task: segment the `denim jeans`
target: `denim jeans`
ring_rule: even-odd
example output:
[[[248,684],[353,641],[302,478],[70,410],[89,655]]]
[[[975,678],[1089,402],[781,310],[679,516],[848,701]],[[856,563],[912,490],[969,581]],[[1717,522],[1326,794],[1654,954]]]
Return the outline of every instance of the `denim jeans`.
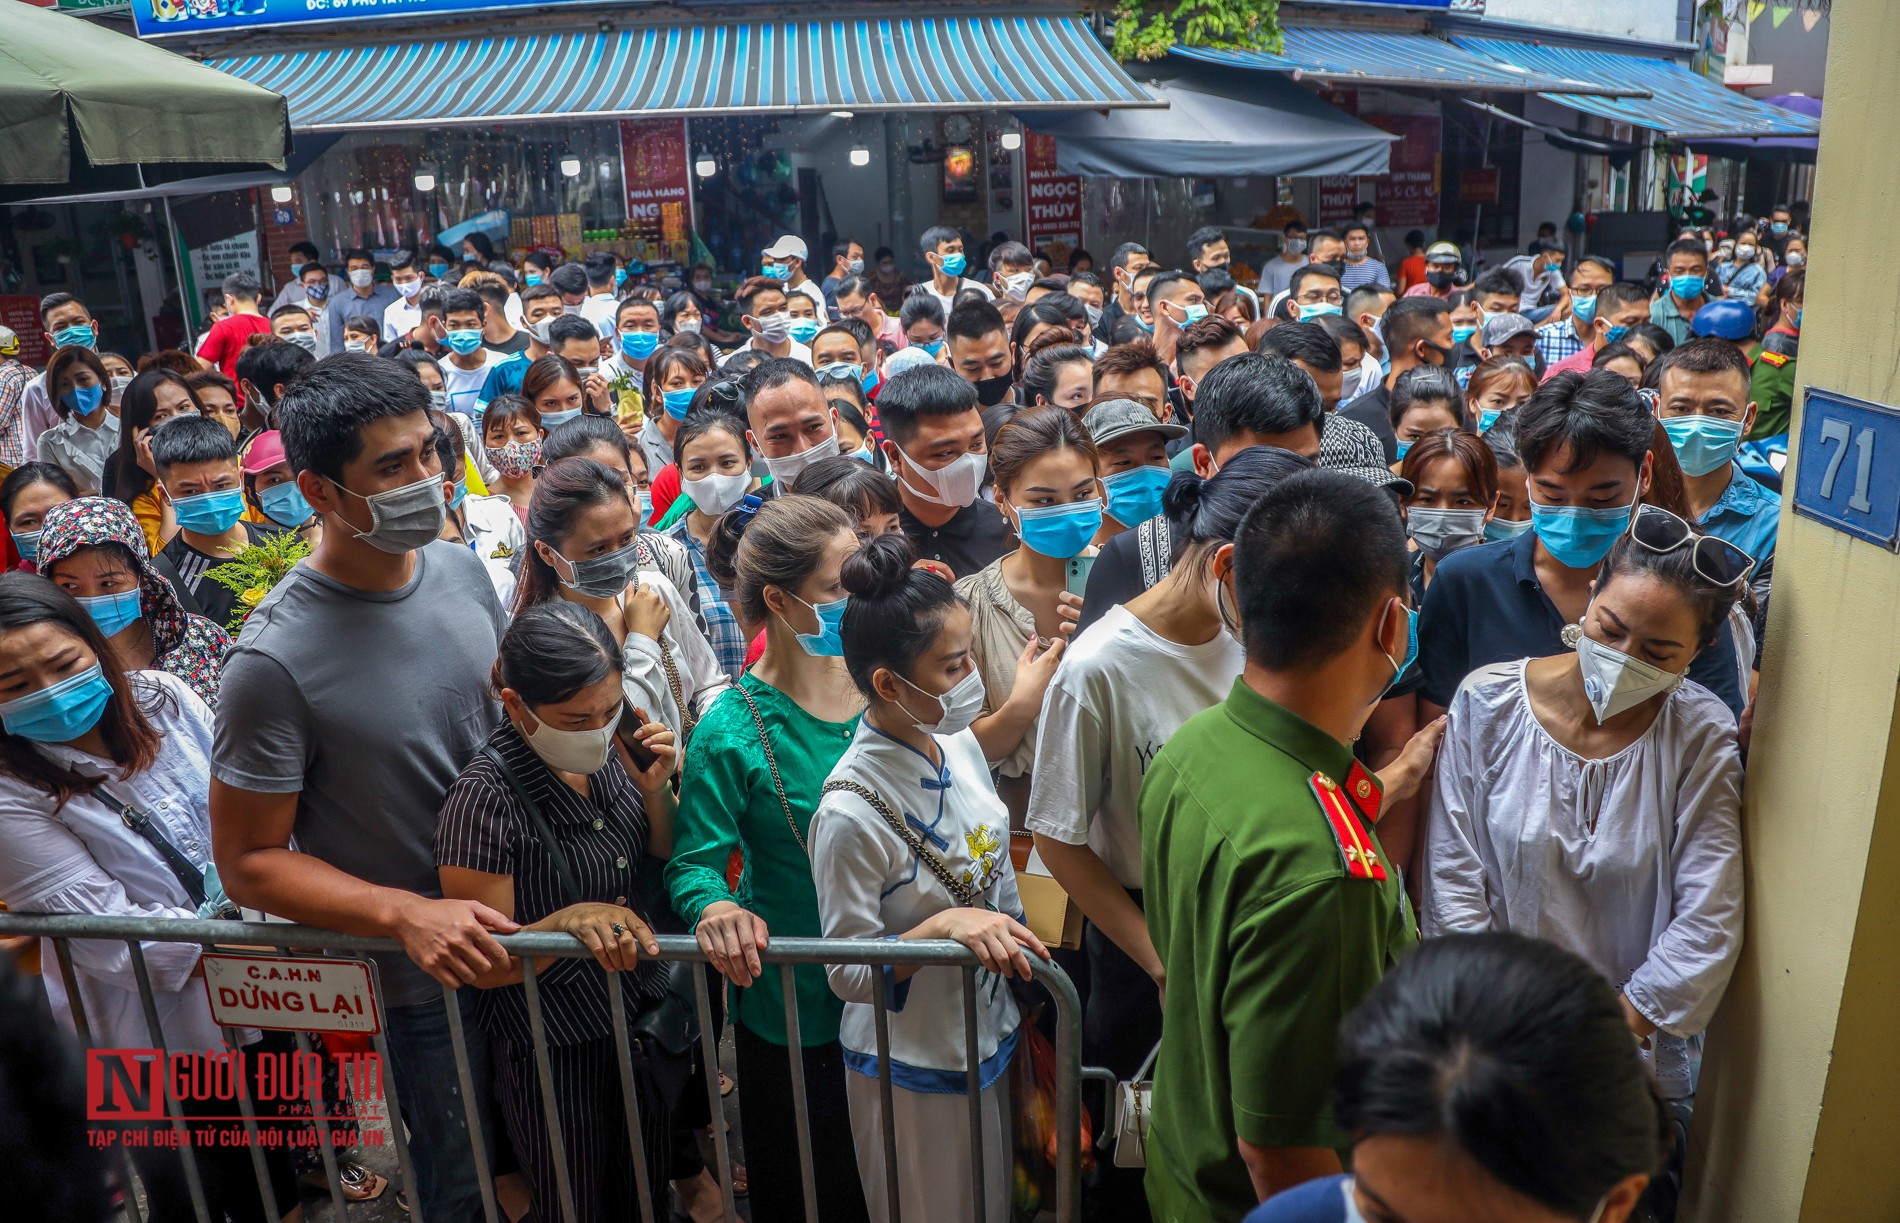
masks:
[[[481,1192],[455,1058],[455,1051],[444,1003],[434,1001],[415,1005],[386,1008],[386,1036],[397,1099],[406,1128],[409,1152],[413,1165],[425,1223],[469,1223],[483,1219]],[[494,1106],[489,1038],[474,1016],[474,988],[456,990],[485,1150],[492,1172],[498,1121]]]

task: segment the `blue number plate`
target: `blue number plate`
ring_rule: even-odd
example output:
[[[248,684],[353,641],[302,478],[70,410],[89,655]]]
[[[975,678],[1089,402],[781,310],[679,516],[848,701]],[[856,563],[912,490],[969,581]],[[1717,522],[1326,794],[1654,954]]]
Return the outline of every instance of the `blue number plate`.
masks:
[[[1809,387],[1806,392],[1799,445],[1795,457],[1794,507],[1797,513],[1886,548],[1900,552],[1900,410]]]

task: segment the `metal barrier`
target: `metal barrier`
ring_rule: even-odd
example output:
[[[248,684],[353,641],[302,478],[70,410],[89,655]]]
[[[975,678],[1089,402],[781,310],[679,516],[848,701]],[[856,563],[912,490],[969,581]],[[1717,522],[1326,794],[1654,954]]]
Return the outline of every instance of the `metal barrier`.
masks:
[[[29,914],[0,910],[0,936],[25,935],[51,939],[80,1042],[96,1048],[67,943],[75,939],[125,942],[153,1047],[167,1048],[142,947],[149,942],[198,943],[208,952],[287,954],[293,951],[402,952],[396,940],[350,935],[293,924]],[[976,987],[977,958],[963,945],[949,941],[774,938],[760,959],[767,964],[950,967],[961,968],[975,1223],[1008,1223],[986,1219],[986,1176],[978,1066]],[[1037,980],[1054,1000],[1056,1072],[1056,1223],[1075,1223],[1079,1219],[1081,1016],[1076,986],[1060,968],[1031,958]],[[564,1140],[553,1096],[553,1083],[534,957],[594,958],[578,941],[565,933],[525,933],[495,937],[520,962],[539,1082],[557,1169],[564,1169]],[[737,1220],[718,1082],[718,1053],[706,974],[692,974],[711,1113],[714,1162],[726,1220]],[[624,1001],[620,988],[607,988],[621,1087],[643,1223],[654,1223]],[[782,972],[782,981],[806,1220],[819,1218],[793,973]],[[443,993],[487,1223],[503,1223],[486,1159],[461,1013],[453,989]],[[879,989],[875,1025],[889,1218],[899,1219],[898,1164],[892,1102],[888,1009]],[[382,1074],[390,1130],[412,1223],[425,1223],[392,1074]],[[241,1073],[235,1080],[252,1163],[269,1223],[282,1223],[273,1201],[251,1093]],[[197,1220],[212,1223],[181,1107],[167,1092],[167,1112]],[[336,1223],[347,1217],[336,1154],[329,1142],[318,1142]],[[706,958],[692,937],[661,935],[659,960],[705,962]],[[564,1223],[576,1223],[575,1202],[564,1170],[559,1172],[554,1190]],[[129,1152],[120,1145],[131,1223],[141,1223],[132,1186],[135,1173]],[[331,1121],[316,1083],[309,1083],[310,1125],[322,1127]],[[381,1023],[371,1042],[385,1069],[392,1064]],[[295,1033],[300,1053],[314,1052],[306,1031]],[[226,1044],[238,1049],[237,1029],[226,1027]],[[989,1173],[1013,1178],[1013,1168]]]

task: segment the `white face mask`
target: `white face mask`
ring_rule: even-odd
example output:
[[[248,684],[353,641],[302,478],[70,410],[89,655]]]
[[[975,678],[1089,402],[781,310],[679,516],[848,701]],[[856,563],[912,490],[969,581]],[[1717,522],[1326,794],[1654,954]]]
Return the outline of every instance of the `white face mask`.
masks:
[[[399,282],[394,284],[401,297],[407,301],[413,300],[418,296],[423,284],[419,279],[405,283]]]
[[[571,774],[592,775],[604,767],[611,753],[614,733],[625,709],[624,704],[604,727],[593,730],[570,731],[558,730],[543,722],[525,737],[529,745],[550,768]]]
[[[774,345],[785,342],[790,337],[791,317],[788,313],[781,313],[753,319],[750,328],[751,334],[764,343]]]
[[[1003,276],[1003,292],[1010,300],[1019,302],[1025,299],[1028,290],[1037,278],[1033,270]]]
[[[536,321],[530,325],[530,330],[537,341],[544,346],[552,346],[552,340],[550,334],[552,323],[557,316],[547,316]]]
[[[1668,672],[1602,644],[1585,634],[1579,638],[1576,647],[1587,697],[1600,724],[1654,696],[1672,691],[1682,683],[1684,674]]]
[[[813,463],[825,458],[835,457],[840,453],[834,424],[831,439],[827,441],[822,440],[805,450],[779,458],[763,456],[766,467],[776,481],[785,489],[789,489],[791,485],[804,470]]]
[[[980,714],[986,693],[980,673],[974,669],[941,697],[928,693],[902,675],[897,677],[907,685],[939,704],[942,716],[933,724],[915,723],[918,729],[930,734],[955,735],[968,728]]]
[[[750,481],[750,473],[740,472],[732,474],[713,474],[702,477],[682,480],[682,491],[692,499],[695,508],[710,516],[722,515],[736,505],[744,496]]]
[[[924,468],[908,455],[904,455],[906,471],[929,486],[929,491],[919,488],[916,484],[907,482],[906,487],[921,500],[946,507],[961,508],[972,504],[978,495],[987,466],[987,454],[966,452],[941,469],[933,470]]]
[[[349,271],[348,278],[351,284],[357,288],[369,288],[374,283],[374,269],[357,269]]]

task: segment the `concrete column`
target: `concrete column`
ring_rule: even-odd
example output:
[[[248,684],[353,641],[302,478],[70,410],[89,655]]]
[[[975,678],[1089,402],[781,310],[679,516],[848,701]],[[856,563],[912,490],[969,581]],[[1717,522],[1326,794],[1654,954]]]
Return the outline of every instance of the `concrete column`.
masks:
[[[1742,962],[1710,1032],[1689,1158],[1684,1218],[1705,1223],[1777,1223],[1900,1219],[1900,1163],[1893,1146],[1900,1124],[1900,637],[1900,557],[1803,518],[1784,501],[1768,636],[1745,800],[1748,927]],[[1869,273],[1855,232],[1864,218],[1889,215],[1900,192],[1900,160],[1883,151],[1900,125],[1900,96],[1891,87],[1892,62],[1900,44],[1900,7],[1885,0],[1840,0],[1826,71],[1831,106],[1822,140],[1805,326],[1799,366],[1801,382],[1886,404],[1900,404],[1900,281]]]

